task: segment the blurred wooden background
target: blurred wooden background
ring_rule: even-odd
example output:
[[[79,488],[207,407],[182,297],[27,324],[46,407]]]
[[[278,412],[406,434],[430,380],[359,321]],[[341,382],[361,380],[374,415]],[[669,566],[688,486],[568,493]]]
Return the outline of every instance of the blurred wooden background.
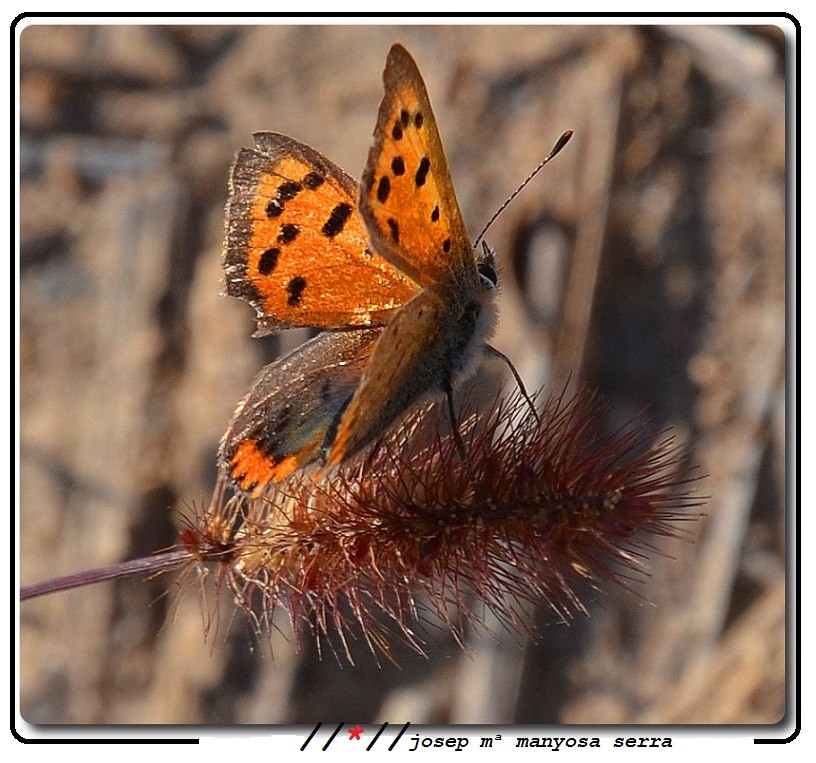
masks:
[[[227,173],[235,151],[257,130],[275,130],[306,141],[357,177],[364,165],[382,89],[381,76],[388,47],[399,40],[413,53],[425,78],[472,237],[565,129],[575,129],[575,139],[502,215],[487,236],[501,258],[501,319],[495,344],[516,362],[529,387],[557,388],[567,376],[591,383],[614,405],[613,427],[646,408],[657,431],[671,425],[708,478],[699,487],[711,500],[684,540],[660,543],[645,583],[584,593],[590,614],[565,627],[532,612],[542,630],[536,642],[502,631],[475,633],[465,653],[443,634],[429,634],[429,660],[405,653],[400,669],[376,666],[363,648],[353,668],[273,634],[274,659],[257,647],[240,620],[205,642],[196,585],[178,591],[171,577],[107,584],[24,604],[21,614],[21,709],[32,723],[286,723],[345,720],[429,723],[776,723],[785,707],[785,41],[776,27],[541,27],[31,26],[22,31],[20,98],[21,573],[23,583],[143,555],[174,542],[183,502],[204,501],[213,482],[215,449],[233,409],[261,365],[302,340],[303,333],[252,341],[251,308],[221,296],[220,254]]]

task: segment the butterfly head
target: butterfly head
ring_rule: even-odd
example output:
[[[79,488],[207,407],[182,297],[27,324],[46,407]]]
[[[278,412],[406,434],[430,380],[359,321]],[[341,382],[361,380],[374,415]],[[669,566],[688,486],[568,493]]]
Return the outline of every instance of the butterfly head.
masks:
[[[481,349],[494,333],[498,322],[498,307],[496,298],[498,291],[498,274],[495,255],[495,251],[482,241],[482,246],[474,251],[474,255],[479,281],[478,291],[470,305],[465,311],[472,323],[470,329],[462,332],[467,338],[465,343],[468,349],[462,351],[462,356],[454,370],[464,378],[473,374],[478,366],[478,360],[481,356]]]
[[[495,255],[495,251],[488,246],[486,242],[482,241],[482,251],[475,254],[477,270],[479,274],[482,287],[485,292],[493,292],[498,286],[498,276],[496,268]]]

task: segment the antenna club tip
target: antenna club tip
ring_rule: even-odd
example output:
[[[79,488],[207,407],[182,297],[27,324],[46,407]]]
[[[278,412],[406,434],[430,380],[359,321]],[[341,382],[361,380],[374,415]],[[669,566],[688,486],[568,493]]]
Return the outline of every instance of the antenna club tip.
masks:
[[[539,164],[522,183],[499,208],[490,219],[474,242],[473,248],[476,249],[487,231],[499,215],[518,194],[538,173],[566,144],[573,136],[573,130],[566,130],[560,137],[551,151]]]
[[[558,140],[550,153],[549,158],[554,157],[569,141],[573,137],[574,131],[572,130],[567,130],[562,134]]]

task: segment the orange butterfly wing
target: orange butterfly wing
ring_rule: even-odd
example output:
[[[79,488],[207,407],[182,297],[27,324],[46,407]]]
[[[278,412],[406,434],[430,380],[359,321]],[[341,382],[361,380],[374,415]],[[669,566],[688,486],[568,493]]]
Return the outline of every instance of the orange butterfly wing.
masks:
[[[381,435],[399,417],[431,390],[440,390],[444,381],[458,369],[451,366],[459,343],[459,332],[448,330],[448,308],[437,290],[428,287],[397,313],[385,329],[365,369],[359,386],[343,414],[328,455],[329,464],[338,464]]]
[[[223,264],[228,294],[245,299],[257,310],[257,336],[290,327],[307,326],[325,328],[380,326],[387,323],[394,311],[416,294],[419,286],[370,249],[366,227],[356,207],[356,184],[344,171],[306,145],[276,133],[255,133],[256,148],[240,150],[231,174]]]
[[[478,277],[474,256],[451,180],[445,155],[426,89],[420,73],[410,54],[397,43],[390,49],[383,77],[385,90],[374,133],[375,138],[361,182],[359,205],[375,250],[423,287],[439,281],[452,281],[463,291],[470,293],[477,289]]]
[[[352,400],[344,412],[327,461],[337,464],[371,441],[428,392],[449,388],[455,376],[470,366],[486,335],[492,330],[488,296],[483,285],[455,195],[440,138],[425,86],[416,64],[404,48],[397,44],[390,49],[383,77],[385,89],[374,134],[375,139],[360,186],[360,208],[372,242],[379,253],[426,288],[401,308],[386,326]]]
[[[365,367],[383,328],[337,332],[324,332],[263,369],[258,375],[249,392],[239,404],[219,447],[219,463],[235,487],[254,496],[260,495],[269,484],[280,482],[294,471],[322,457],[327,441],[331,442],[342,413],[358,386]]]

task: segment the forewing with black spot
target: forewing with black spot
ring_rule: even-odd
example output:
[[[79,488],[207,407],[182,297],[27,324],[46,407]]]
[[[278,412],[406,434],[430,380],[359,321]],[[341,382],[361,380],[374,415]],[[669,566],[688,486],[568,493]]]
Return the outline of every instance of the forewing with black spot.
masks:
[[[227,233],[223,259],[227,293],[247,300],[257,311],[257,336],[293,326],[332,328],[385,325],[394,311],[416,294],[419,286],[387,261],[371,251],[365,225],[356,207],[356,186],[352,178],[312,148],[275,132],[255,134],[256,148],[239,150],[230,178],[230,193],[226,211]]]
[[[423,286],[442,281],[455,281],[457,291],[466,296],[477,291],[478,279],[474,256],[455,194],[443,148],[424,83],[415,63],[407,51],[398,43],[390,49],[384,73],[385,94],[380,106],[373,144],[361,182],[359,206],[371,239],[377,251]]]

